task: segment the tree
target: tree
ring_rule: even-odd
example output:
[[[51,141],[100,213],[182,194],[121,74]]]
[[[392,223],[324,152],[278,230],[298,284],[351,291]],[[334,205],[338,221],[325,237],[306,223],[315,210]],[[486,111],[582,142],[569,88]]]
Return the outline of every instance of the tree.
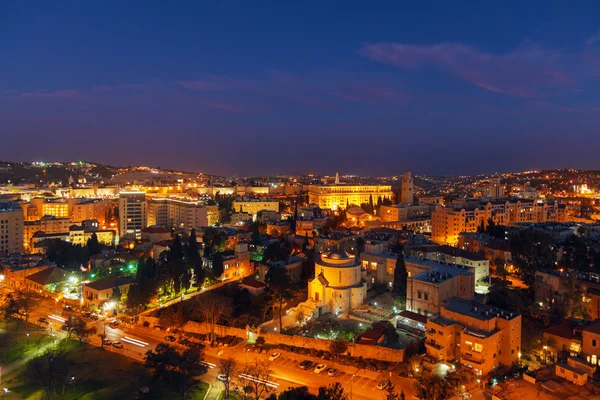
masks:
[[[64,327],[67,332],[68,338],[72,338],[70,337],[75,333],[79,337],[80,332],[84,331],[86,328],[86,322],[81,318],[74,315],[71,315],[64,324]],[[82,341],[82,339],[79,340]]]
[[[101,246],[98,240],[97,233],[93,232],[90,238],[87,242],[87,246],[90,255],[95,255],[101,253]]]
[[[69,376],[69,371],[71,366],[66,353],[62,347],[55,349],[50,349],[38,357],[33,359],[26,364],[24,372],[27,383],[31,385],[35,385],[43,387],[46,400],[52,400],[55,396],[58,385],[67,381]]]
[[[290,291],[291,281],[287,270],[285,267],[275,266],[271,266],[266,275],[266,281],[269,286],[269,291],[271,292],[273,301],[278,307],[279,325],[279,332],[281,332],[283,328],[282,319],[283,314],[282,311],[284,301],[291,297],[291,289]]]
[[[146,353],[145,362],[146,367],[153,370],[155,377],[160,377],[164,379],[179,390],[181,400],[187,399],[198,385],[197,377],[206,373],[208,368],[203,361],[203,350],[195,345],[184,350],[180,350],[165,343],[159,343],[154,350],[150,350]]]
[[[404,309],[406,307],[407,287],[407,281],[408,275],[404,259],[404,256],[402,252],[400,252],[397,257],[396,263],[394,271],[394,280],[392,289],[392,293],[396,298],[396,300],[399,304],[401,309]]]
[[[227,310],[227,304],[223,298],[212,293],[207,293],[202,296],[196,296],[197,305],[196,309],[201,315],[203,321],[209,324],[210,332],[210,337],[211,343],[214,343],[215,337],[215,326]]]
[[[186,261],[190,269],[199,263],[201,263],[200,250],[197,240],[196,232],[194,228],[191,229],[190,235],[187,242],[186,251]]]
[[[310,393],[307,386],[299,386],[297,387],[289,388],[283,392],[278,396],[278,400],[315,400],[318,398],[314,394]]]
[[[401,398],[395,389],[395,387],[393,384],[389,379],[385,388],[386,396],[386,400],[398,400]]]
[[[427,372],[424,372],[413,384],[415,391],[415,396],[424,400],[442,400],[451,398],[457,394],[458,394],[458,390],[457,381],[450,379],[446,379],[442,378],[438,375]]]
[[[334,359],[336,359],[341,355],[347,351],[348,347],[348,345],[345,339],[341,338],[336,338],[335,340],[331,341],[330,340],[329,350]]]
[[[28,329],[28,323],[31,311],[35,304],[35,300],[30,292],[11,292],[5,296],[4,302],[2,306],[2,312],[4,315],[5,320],[15,319],[18,325],[19,318],[25,321],[25,329]]]
[[[244,368],[240,378],[243,384],[244,390],[253,393],[255,400],[259,400],[275,390],[270,383],[272,371],[269,368],[267,364],[257,359],[254,362],[250,363]]]
[[[217,279],[221,277],[224,271],[223,260],[223,256],[221,252],[217,252],[213,257],[212,267],[213,277]]]
[[[86,327],[79,329],[75,332],[80,342],[80,344],[84,342],[87,342],[90,337],[94,335],[97,331],[96,327],[92,326],[93,327]]]
[[[117,286],[116,285],[113,289],[111,297],[111,300],[118,304],[120,303],[122,295],[119,287]]]
[[[229,358],[220,359],[218,367],[219,367],[219,371],[222,377],[223,377],[222,382],[224,386],[224,399],[226,400],[229,398],[230,390],[232,382],[232,378],[235,377],[236,372],[237,368],[237,364],[234,358],[228,357]]]
[[[336,382],[325,387],[323,386],[319,388],[319,392],[317,398],[319,400],[348,400],[349,397],[347,393],[345,393],[344,389],[340,382]]]

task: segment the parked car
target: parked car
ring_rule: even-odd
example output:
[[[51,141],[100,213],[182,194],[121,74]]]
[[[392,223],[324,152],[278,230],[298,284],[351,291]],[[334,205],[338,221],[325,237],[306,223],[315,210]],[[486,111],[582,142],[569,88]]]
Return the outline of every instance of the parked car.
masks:
[[[169,342],[175,342],[176,340],[176,338],[174,336],[170,335],[166,336],[165,335],[165,340]]]
[[[114,328],[118,327],[119,323],[117,320],[113,320],[108,323],[108,325],[113,328]]]
[[[305,370],[309,369],[313,364],[312,361],[308,360],[303,360],[299,365],[300,369]]]
[[[105,339],[102,340],[103,345],[108,346],[110,346],[112,344],[111,340],[105,338]]]
[[[327,371],[327,375],[331,377],[335,376],[337,374],[338,370],[334,368],[329,368]]]
[[[63,309],[66,311],[73,311],[72,307],[69,305],[65,305]]]
[[[116,348],[121,349],[123,348],[123,344],[119,341],[116,341],[112,343],[112,346]]]
[[[100,316],[94,313],[92,313],[90,317],[91,319],[96,321],[99,320],[100,317],[98,317]]]
[[[178,343],[185,346],[189,346],[193,343],[187,338],[183,338],[179,340]]]
[[[269,361],[274,361],[281,357],[282,355],[281,353],[277,352],[274,353],[273,352],[269,358]]]
[[[318,364],[314,369],[314,373],[315,373],[319,374],[325,370],[326,370],[326,365],[324,364]]]
[[[390,382],[389,380],[382,380],[378,383],[377,388],[377,389],[381,390],[385,390],[388,386]]]
[[[222,382],[226,382],[227,380],[227,376],[222,374],[220,375],[218,375],[217,380],[221,381]]]
[[[38,322],[41,324],[48,324],[48,320],[46,318],[42,317],[38,319]]]

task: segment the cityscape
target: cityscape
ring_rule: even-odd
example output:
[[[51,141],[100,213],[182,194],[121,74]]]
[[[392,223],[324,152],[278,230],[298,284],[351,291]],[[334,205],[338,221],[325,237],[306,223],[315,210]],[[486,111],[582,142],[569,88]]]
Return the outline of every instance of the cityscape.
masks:
[[[0,399],[355,400],[435,400],[600,399],[600,197],[598,73],[600,56],[599,5],[533,4],[347,4],[343,3],[269,4],[126,2],[52,4],[38,1],[0,5],[0,24],[10,39],[0,41],[0,50],[7,56],[0,92]]]

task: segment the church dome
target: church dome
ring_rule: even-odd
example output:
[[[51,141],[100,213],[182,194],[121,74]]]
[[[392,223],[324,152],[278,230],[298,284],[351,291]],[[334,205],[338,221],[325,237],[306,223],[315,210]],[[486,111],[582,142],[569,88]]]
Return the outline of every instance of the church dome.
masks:
[[[336,260],[340,260],[349,259],[350,258],[346,252],[338,249],[332,249],[328,254],[327,252],[326,257],[332,259]]]

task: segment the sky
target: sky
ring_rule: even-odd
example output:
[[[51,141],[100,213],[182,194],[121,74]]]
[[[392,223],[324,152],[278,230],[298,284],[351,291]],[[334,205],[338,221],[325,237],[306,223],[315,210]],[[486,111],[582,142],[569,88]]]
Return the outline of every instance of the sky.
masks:
[[[472,174],[550,168],[600,169],[600,1],[378,1],[104,1],[5,1],[0,2],[0,161],[51,161],[88,160],[114,165],[147,165],[219,174],[252,175],[298,173],[393,175],[409,170],[421,174]]]

